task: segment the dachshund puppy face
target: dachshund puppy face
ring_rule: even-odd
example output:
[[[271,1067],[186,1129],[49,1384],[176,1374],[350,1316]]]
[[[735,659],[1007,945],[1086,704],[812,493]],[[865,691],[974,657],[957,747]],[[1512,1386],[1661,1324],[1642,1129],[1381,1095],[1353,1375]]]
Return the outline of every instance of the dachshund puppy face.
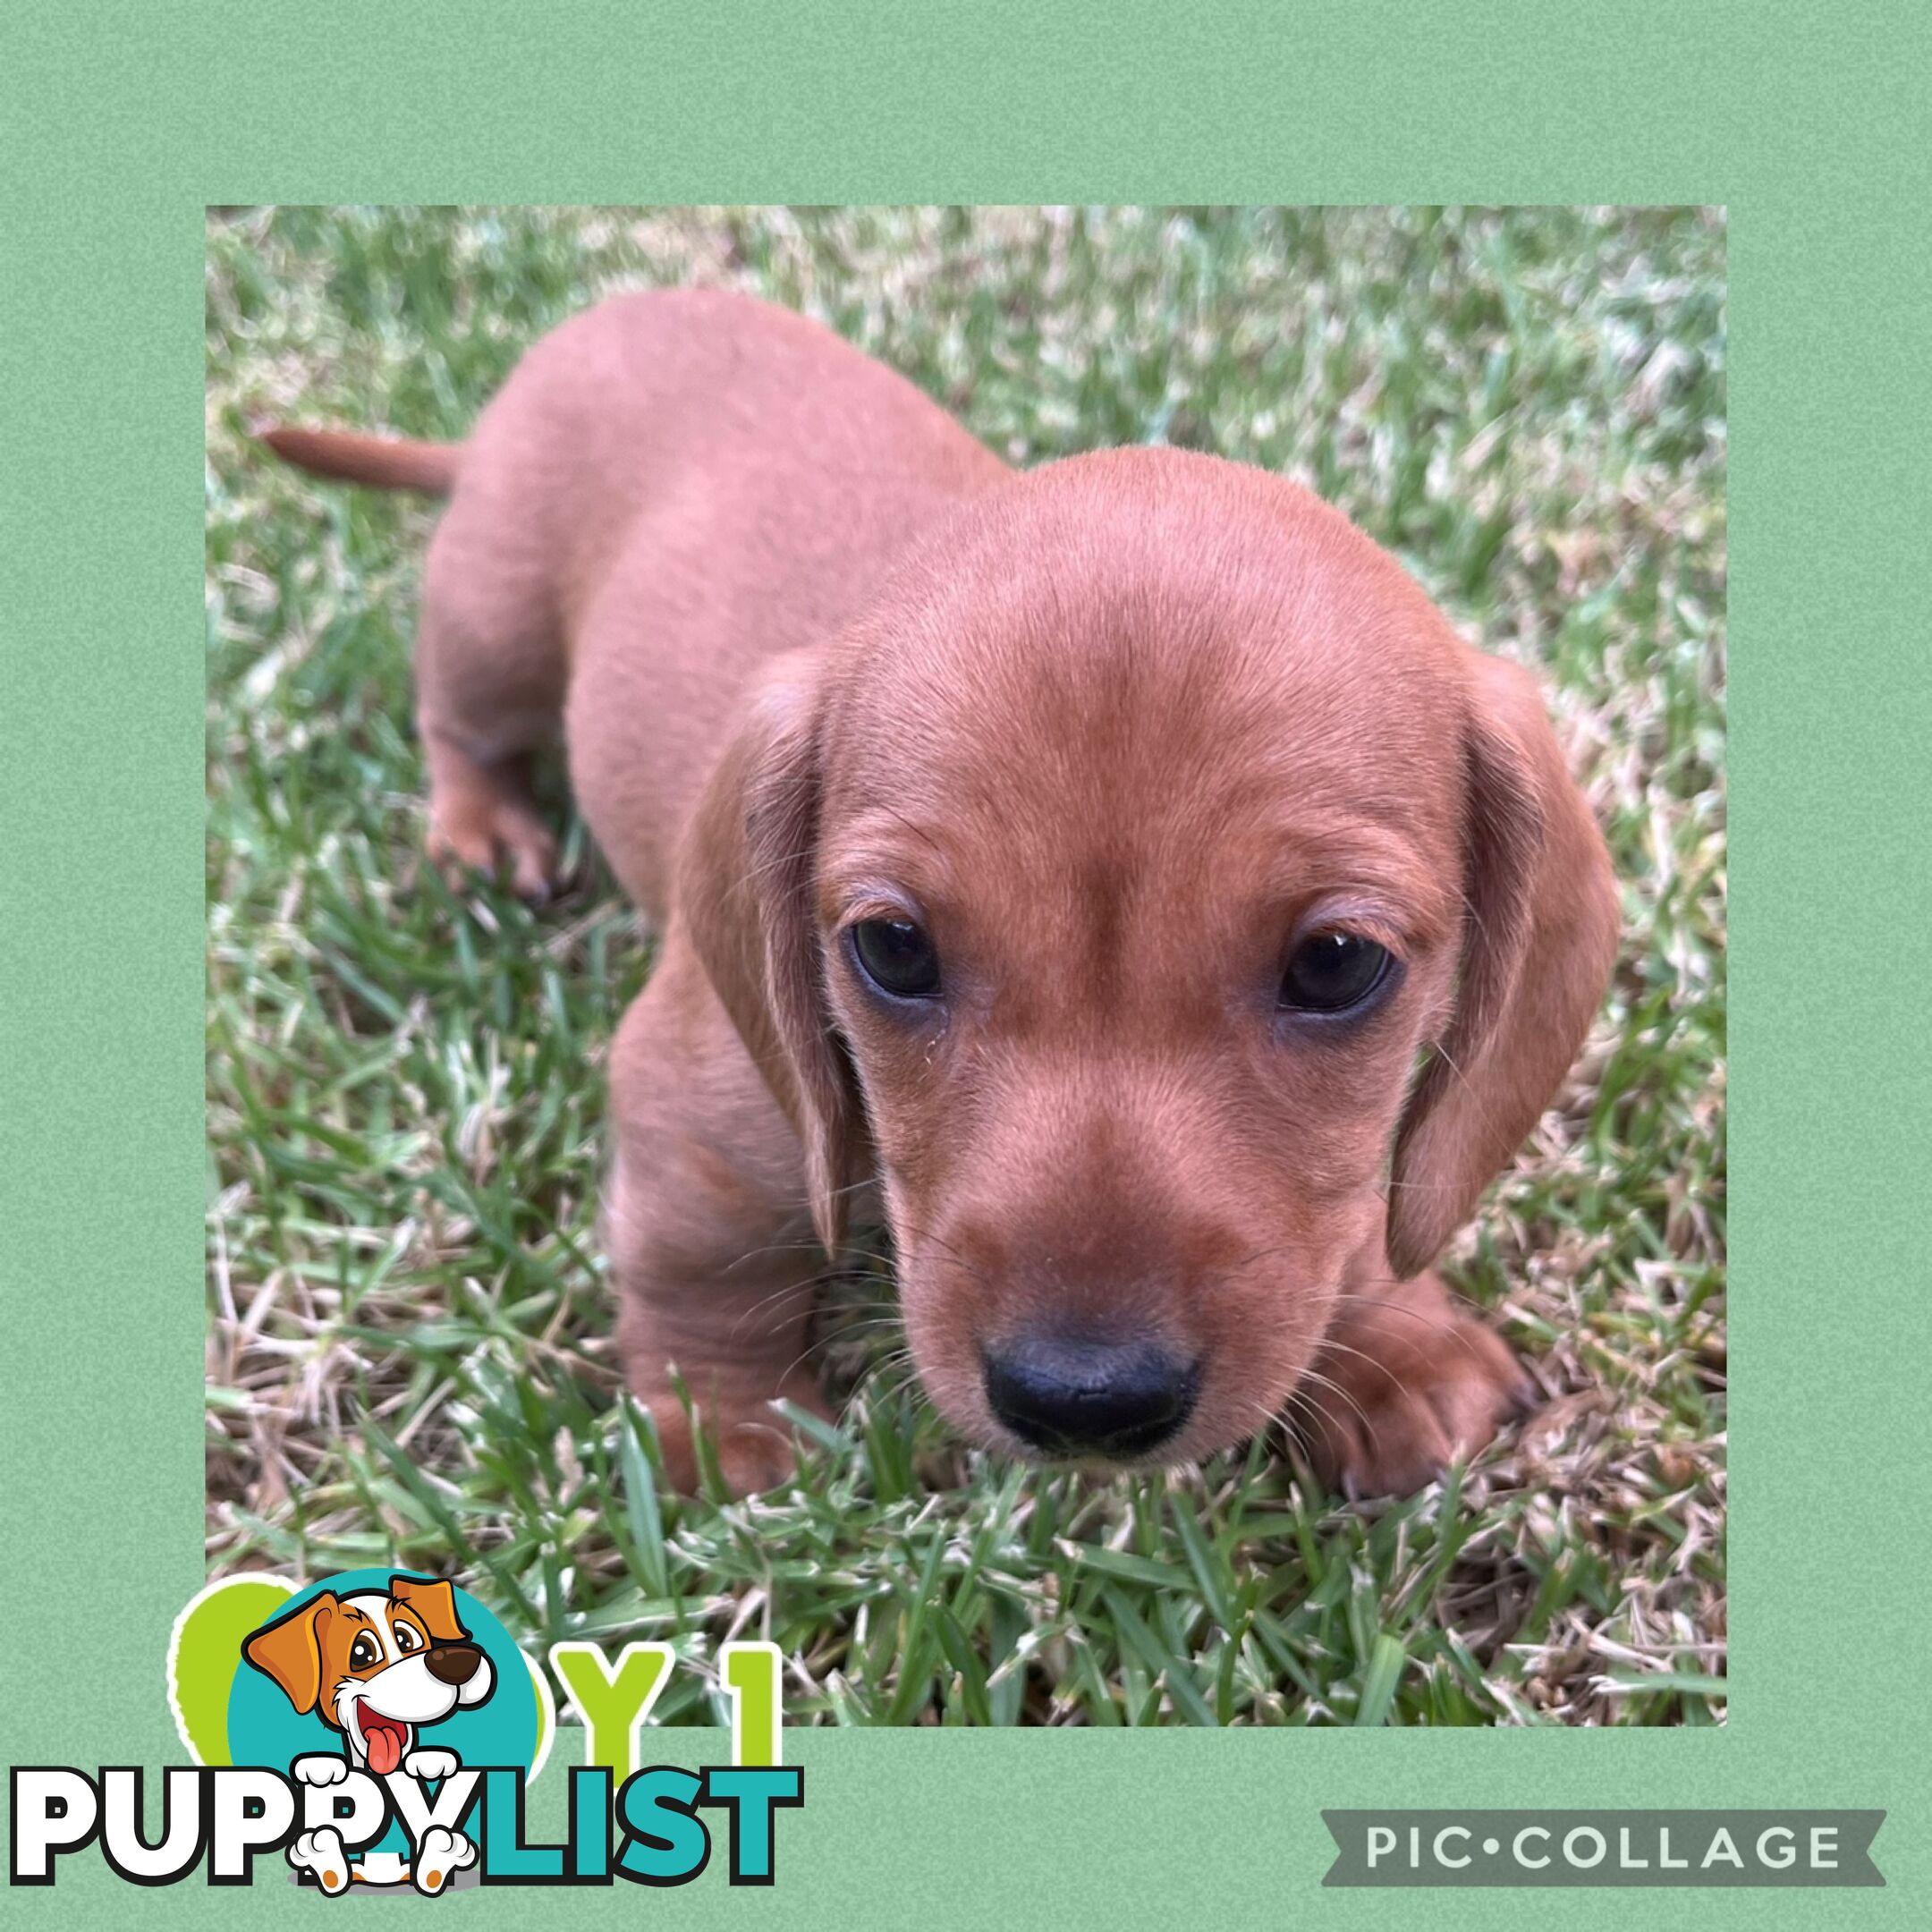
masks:
[[[1261,1428],[1298,1388],[1342,1292],[1376,1292],[1387,1158],[1419,1048],[1445,1003],[1460,932],[1460,764],[1443,731],[1460,694],[1396,610],[1284,568],[1279,537],[1151,497],[1099,530],[1044,514],[1023,547],[1043,565],[997,589],[958,557],[935,600],[854,665],[827,737],[814,910],[827,1003],[860,1084],[897,1252],[908,1343],[940,1408],[979,1440],[1033,1454],[1163,1462],[1194,1459]]]
[[[905,1327],[918,1371],[943,1411],[979,1442],[1038,1457],[1165,1464],[1192,1460],[1253,1435],[1297,1395],[1343,1296],[1367,1298],[1428,1263],[1548,1097],[1603,983],[1569,988],[1557,941],[1538,945],[1535,900],[1571,889],[1544,867],[1545,792],[1568,785],[1539,710],[1462,643],[1401,568],[1333,511],[1272,476],[1174,453],[1125,452],[1053,464],[991,496],[922,550],[865,622],[769,691],[727,792],[744,842],[730,859],[760,899],[760,1013],[741,1029],[804,1138],[822,1231],[835,1235],[843,1191],[876,1172],[896,1245]],[[1561,1040],[1524,1052],[1508,1044],[1541,1014]],[[751,996],[726,963],[713,975],[736,1018]]]

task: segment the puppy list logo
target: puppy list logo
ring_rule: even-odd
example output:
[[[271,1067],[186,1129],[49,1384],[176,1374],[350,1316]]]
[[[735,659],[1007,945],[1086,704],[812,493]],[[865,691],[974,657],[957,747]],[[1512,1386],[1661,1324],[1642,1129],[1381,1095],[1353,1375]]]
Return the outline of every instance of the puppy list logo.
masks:
[[[17,1766],[12,1773],[12,1883],[54,1885],[64,1860],[96,1847],[112,1871],[134,1884],[171,1885],[203,1866],[209,1885],[251,1884],[257,1854],[282,1851],[294,1882],[337,1897],[356,1890],[435,1894],[467,1885],[682,1885],[710,1864],[714,1827],[700,1813],[711,1807],[727,1839],[730,1884],[774,1883],[777,1810],[802,1806],[802,1772],[779,1765],[778,1651],[767,1643],[723,1646],[718,1666],[732,1705],[732,1764],[691,1769],[639,1763],[642,1730],[674,1665],[668,1644],[630,1643],[613,1659],[588,1641],[553,1644],[548,1657],[585,1729],[584,1764],[571,1770],[567,1841],[552,1846],[526,1841],[525,1792],[546,1762],[557,1721],[546,1677],[485,1606],[445,1580],[365,1569],[302,1589],[258,1575],[227,1579],[200,1592],[177,1621],[169,1654],[170,1705],[193,1766],[165,1771],[159,1840],[144,1837],[141,1768]]]

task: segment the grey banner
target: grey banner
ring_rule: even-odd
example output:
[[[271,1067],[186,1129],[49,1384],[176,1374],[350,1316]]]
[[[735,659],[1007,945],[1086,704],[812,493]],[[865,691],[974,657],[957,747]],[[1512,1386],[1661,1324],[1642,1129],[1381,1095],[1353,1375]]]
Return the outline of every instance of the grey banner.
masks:
[[[1883,1886],[1868,1849],[1885,1815],[1882,1810],[1678,1809],[1334,1809],[1321,1813],[1339,1849],[1323,1885],[1345,1887],[1766,1887]]]

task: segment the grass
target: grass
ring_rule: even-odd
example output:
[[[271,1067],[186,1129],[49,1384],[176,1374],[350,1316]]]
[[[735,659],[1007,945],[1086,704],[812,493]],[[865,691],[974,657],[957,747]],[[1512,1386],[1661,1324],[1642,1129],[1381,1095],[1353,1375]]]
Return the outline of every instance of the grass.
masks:
[[[343,210],[223,211],[208,227],[208,1551],[211,1571],[267,1566],[302,1576],[383,1561],[453,1572],[533,1639],[667,1637],[700,1667],[730,1635],[769,1635],[785,1648],[792,1720],[860,1724],[1711,1724],[1724,1713],[1724,222],[1712,211]],[[423,782],[409,723],[408,642],[428,512],[406,501],[317,485],[255,456],[243,428],[267,411],[456,436],[532,338],[609,288],[700,282],[741,286],[808,309],[906,372],[1015,462],[1147,440],[1199,446],[1298,475],[1401,555],[1472,640],[1539,666],[1623,879],[1626,938],[1611,999],[1574,1080],[1453,1251],[1448,1272],[1526,1354],[1546,1404],[1479,1462],[1404,1502],[1343,1508],[1261,1448],[1183,1479],[1108,1482],[1031,1474],[955,1448],[916,1397],[870,1375],[872,1331],[828,1315],[823,1351],[831,1384],[858,1392],[839,1430],[814,1426],[796,1487],[739,1505],[660,1495],[648,1430],[619,1391],[595,1220],[607,1040],[650,965],[628,910],[572,826],[580,884],[538,916],[495,891],[453,894],[419,859]],[[674,1674],[660,1710],[666,1721],[720,1722],[724,1702],[700,1668]]]

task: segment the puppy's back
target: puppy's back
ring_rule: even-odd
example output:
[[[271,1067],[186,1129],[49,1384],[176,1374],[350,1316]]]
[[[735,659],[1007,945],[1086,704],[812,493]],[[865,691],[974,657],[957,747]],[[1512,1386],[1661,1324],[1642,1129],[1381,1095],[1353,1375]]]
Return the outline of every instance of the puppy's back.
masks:
[[[565,324],[530,350],[478,421],[429,560],[426,598],[504,654],[556,665],[567,687],[566,731],[573,785],[589,824],[629,891],[655,916],[666,911],[669,854],[754,671],[766,658],[830,636],[854,613],[908,542],[955,504],[1010,472],[915,385],[808,318],[752,299],[718,291],[660,291],[615,297]]]

